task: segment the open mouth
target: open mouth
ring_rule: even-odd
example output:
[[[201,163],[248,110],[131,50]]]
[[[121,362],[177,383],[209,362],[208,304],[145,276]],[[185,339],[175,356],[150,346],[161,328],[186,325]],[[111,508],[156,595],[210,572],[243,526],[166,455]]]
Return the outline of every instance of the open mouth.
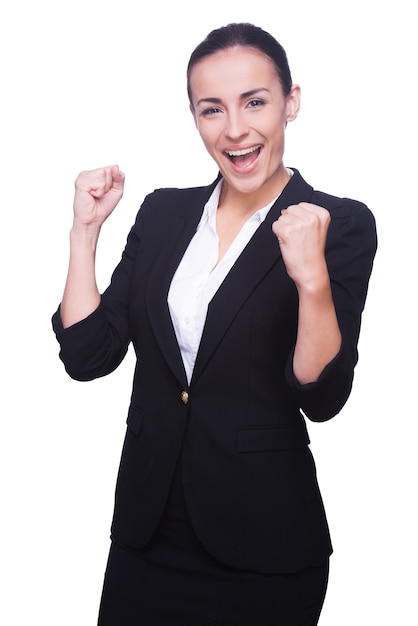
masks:
[[[263,146],[259,144],[245,149],[235,150],[225,150],[224,153],[236,167],[243,168],[247,168],[251,166],[257,159]]]

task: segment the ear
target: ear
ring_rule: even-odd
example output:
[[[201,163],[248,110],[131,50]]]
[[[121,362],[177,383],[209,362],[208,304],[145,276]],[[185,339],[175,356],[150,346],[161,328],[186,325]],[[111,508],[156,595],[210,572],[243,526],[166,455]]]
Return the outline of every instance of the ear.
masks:
[[[289,122],[295,120],[298,115],[300,107],[301,95],[301,91],[299,85],[294,84],[291,88],[289,95],[287,96],[286,107],[286,121]]]

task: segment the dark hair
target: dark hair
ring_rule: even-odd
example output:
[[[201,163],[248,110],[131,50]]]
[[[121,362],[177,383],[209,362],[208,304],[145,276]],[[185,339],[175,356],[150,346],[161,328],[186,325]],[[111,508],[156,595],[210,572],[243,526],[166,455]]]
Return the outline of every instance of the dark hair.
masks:
[[[187,90],[189,99],[192,104],[192,97],[190,85],[190,76],[192,68],[202,59],[219,51],[238,46],[249,47],[256,49],[271,59],[275,66],[277,73],[282,85],[283,91],[285,96],[289,95],[292,85],[292,80],[286,53],[284,49],[278,41],[271,35],[259,27],[249,23],[232,23],[214,30],[210,32],[204,40],[197,46],[191,55],[187,68]]]

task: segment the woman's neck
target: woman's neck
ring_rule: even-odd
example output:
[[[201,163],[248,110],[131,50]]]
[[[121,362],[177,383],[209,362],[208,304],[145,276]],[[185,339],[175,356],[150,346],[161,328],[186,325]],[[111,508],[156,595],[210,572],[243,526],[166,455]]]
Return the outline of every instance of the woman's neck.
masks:
[[[218,205],[218,210],[227,212],[232,211],[238,213],[243,216],[249,216],[266,206],[276,198],[283,190],[287,184],[291,176],[285,167],[274,177],[269,180],[260,188],[253,192],[242,192],[234,187],[224,179]]]

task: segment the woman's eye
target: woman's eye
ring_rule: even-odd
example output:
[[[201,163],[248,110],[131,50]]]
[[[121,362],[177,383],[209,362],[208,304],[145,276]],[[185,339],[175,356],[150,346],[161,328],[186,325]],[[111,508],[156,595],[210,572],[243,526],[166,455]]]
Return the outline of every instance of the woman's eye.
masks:
[[[254,98],[248,102],[248,107],[251,108],[257,108],[262,106],[265,102],[261,99],[257,98]]]
[[[217,114],[221,110],[215,107],[211,107],[202,111],[201,115],[207,117]]]

